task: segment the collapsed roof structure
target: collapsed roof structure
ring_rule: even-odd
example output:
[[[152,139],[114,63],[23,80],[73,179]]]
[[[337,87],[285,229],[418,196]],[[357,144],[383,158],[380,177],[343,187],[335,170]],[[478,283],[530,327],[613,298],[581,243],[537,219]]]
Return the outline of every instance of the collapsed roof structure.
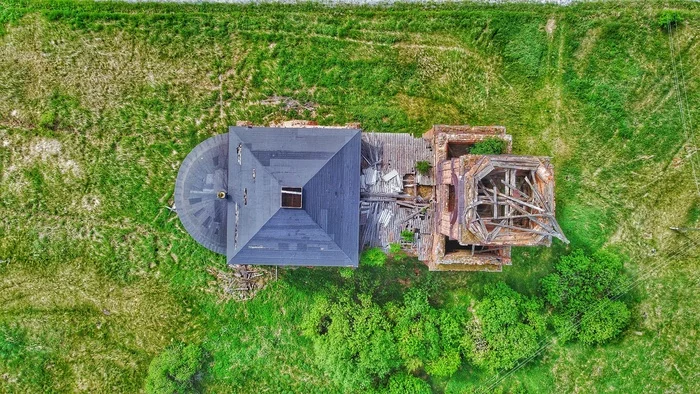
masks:
[[[550,158],[511,155],[511,139],[503,127],[435,126],[421,138],[395,133],[362,133],[358,128],[325,128],[296,122],[290,127],[230,127],[228,133],[213,137],[201,143],[184,160],[177,177],[174,197],[176,209],[185,229],[200,243],[211,250],[226,255],[230,265],[249,264],[357,267],[360,249],[397,243],[426,263],[431,270],[466,270],[499,271],[503,265],[510,265],[511,246],[550,245],[553,237],[568,242],[555,218],[554,179]],[[474,144],[488,138],[496,138],[505,141],[506,153],[499,155],[473,155],[469,153]],[[420,161],[431,170],[417,171]],[[405,233],[413,234],[413,239],[405,239]]]
[[[552,162],[546,157],[511,155],[512,137],[505,133],[505,127],[434,126],[434,127],[423,136],[431,140],[435,148],[436,174],[436,225],[432,237],[432,250],[424,259],[430,268],[436,270],[469,270],[500,271],[502,266],[511,264],[511,246],[550,246],[553,238],[568,242],[555,218],[554,178]],[[473,145],[488,138],[502,139],[506,145],[506,154],[496,155],[473,155],[468,152]]]

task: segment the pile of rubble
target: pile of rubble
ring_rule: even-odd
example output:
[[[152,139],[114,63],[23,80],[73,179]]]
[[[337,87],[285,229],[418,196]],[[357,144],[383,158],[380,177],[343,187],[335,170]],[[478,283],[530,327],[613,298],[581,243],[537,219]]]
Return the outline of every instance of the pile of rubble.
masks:
[[[264,267],[248,265],[238,265],[234,266],[229,266],[224,269],[219,269],[215,267],[210,267],[206,270],[216,279],[209,282],[210,287],[213,291],[218,293],[224,301],[234,300],[235,301],[245,301],[253,298],[258,291],[263,289],[272,276]]]

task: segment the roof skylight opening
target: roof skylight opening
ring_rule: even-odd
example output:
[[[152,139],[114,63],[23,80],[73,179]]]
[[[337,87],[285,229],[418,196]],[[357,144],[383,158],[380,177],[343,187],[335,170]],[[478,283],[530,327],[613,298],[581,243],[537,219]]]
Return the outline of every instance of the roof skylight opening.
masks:
[[[295,208],[299,209],[302,208],[302,188],[298,187],[282,187],[281,194],[281,208]]]

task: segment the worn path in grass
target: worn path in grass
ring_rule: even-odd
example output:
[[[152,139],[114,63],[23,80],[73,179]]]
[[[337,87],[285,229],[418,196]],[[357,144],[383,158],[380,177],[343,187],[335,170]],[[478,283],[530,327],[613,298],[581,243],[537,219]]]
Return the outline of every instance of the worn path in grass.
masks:
[[[359,121],[367,131],[422,133],[433,124],[501,124],[513,135],[515,153],[553,156],[556,169],[558,218],[573,246],[593,250],[606,245],[629,256],[628,271],[640,282],[628,295],[635,303],[633,324],[618,342],[601,348],[554,344],[538,358],[498,383],[508,390],[597,392],[697,391],[698,233],[675,234],[669,226],[697,226],[700,214],[690,166],[697,143],[685,137],[677,93],[683,92],[687,117],[698,123],[699,82],[698,5],[690,3],[657,4],[582,4],[565,7],[533,5],[464,5],[326,8],[316,5],[218,6],[214,5],[26,3],[0,2],[0,251],[0,345],[15,343],[0,361],[0,391],[33,391],[46,386],[56,390],[133,392],[142,388],[149,361],[172,341],[203,342],[210,356],[205,386],[215,392],[276,390],[315,391],[322,386],[337,391],[313,365],[311,345],[300,335],[298,324],[313,298],[327,285],[350,286],[333,270],[281,271],[281,279],[248,304],[221,304],[206,267],[223,265],[225,260],[198,247],[167,209],[179,163],[197,143],[244,118],[258,124],[287,119],[314,117],[322,125]],[[432,273],[442,281],[440,297],[453,306],[466,308],[488,282],[505,281],[523,293],[535,294],[538,281],[567,248],[557,242],[552,249],[516,249],[512,266],[500,274]],[[465,367],[450,379],[430,382],[437,391],[457,392],[495,381],[492,375]],[[676,86],[668,34],[657,26],[658,13],[665,7],[677,8],[685,20],[671,33],[676,56],[685,78]],[[314,112],[260,104],[270,96],[286,96],[315,106]],[[386,271],[389,279],[409,277],[412,270],[396,268]]]

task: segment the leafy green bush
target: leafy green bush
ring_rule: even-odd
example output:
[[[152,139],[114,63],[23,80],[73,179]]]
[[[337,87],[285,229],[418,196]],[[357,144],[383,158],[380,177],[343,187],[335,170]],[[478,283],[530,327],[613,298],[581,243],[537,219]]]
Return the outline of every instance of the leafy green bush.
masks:
[[[358,303],[346,297],[335,303],[330,303],[327,299],[319,298],[303,323],[304,332],[313,342],[317,364],[330,375],[333,380],[348,391],[364,391],[375,387],[377,382],[386,378],[400,367],[401,362],[395,341],[391,331],[392,326],[379,305],[373,302],[370,296],[360,295]]]
[[[389,253],[393,255],[401,252],[402,250],[402,248],[400,244],[396,243],[392,243],[389,247]]]
[[[370,267],[380,267],[384,265],[387,259],[387,255],[379,248],[375,247],[363,251],[360,257],[360,265]]]
[[[391,257],[394,261],[400,262],[404,260],[407,256],[407,254],[403,251],[402,246],[398,243],[392,243],[389,247],[389,253]]]
[[[383,307],[373,301],[372,296],[360,293],[356,298],[343,294],[335,302],[319,295],[310,312],[304,317],[302,325],[304,335],[312,339],[316,362],[335,382],[349,391],[385,389],[389,376],[389,392],[396,392],[402,387],[418,387],[416,393],[429,388],[425,382],[401,372],[424,372],[435,377],[448,377],[455,373],[461,365],[460,340],[463,334],[460,321],[449,311],[436,309],[429,304],[427,292],[414,287],[406,293],[402,302],[389,302]]]
[[[502,281],[494,285],[487,287],[485,297],[476,304],[475,311],[475,318],[470,324],[462,341],[463,353],[477,366],[492,371],[511,368],[520,360],[530,356],[537,351],[539,340],[546,330],[546,320],[542,312],[543,307],[542,302],[537,299],[523,296],[513,290]]]
[[[446,377],[454,374],[461,364],[459,344],[462,332],[459,322],[446,311],[433,308],[428,301],[428,294],[423,290],[414,288],[409,290],[404,296],[404,304],[400,307],[394,307],[390,313],[395,321],[394,333],[398,344],[398,349],[406,367],[409,372],[415,372],[423,368],[429,375]]]
[[[471,147],[469,153],[477,155],[496,155],[504,153],[506,149],[506,141],[499,138],[490,137],[476,143]]]
[[[679,23],[681,23],[683,19],[679,12],[675,10],[663,10],[660,14],[657,21],[658,26],[665,29],[675,28]]]
[[[355,270],[349,267],[344,267],[339,269],[339,273],[341,277],[345,279],[349,279],[353,277],[354,275]]]
[[[415,166],[417,171],[421,174],[426,175],[428,174],[432,166],[431,165],[428,161],[418,161]]]
[[[612,300],[620,295],[628,280],[623,271],[623,263],[617,255],[601,251],[591,256],[586,255],[582,250],[577,250],[567,256],[563,256],[555,267],[556,271],[541,280],[542,291],[547,302],[554,309],[553,325],[562,340],[576,338],[587,344],[606,342],[619,334],[629,322],[630,313],[624,302]]]
[[[400,234],[403,241],[404,240],[406,242],[413,242],[414,240],[415,232],[411,230],[405,229],[407,230],[402,230]]]
[[[429,394],[433,392],[429,384],[424,380],[407,373],[403,372],[391,376],[389,380],[388,389],[388,394]]]
[[[179,344],[168,348],[162,353],[154,358],[150,364],[146,381],[146,392],[150,394],[160,394],[187,393],[196,392],[196,385],[201,376],[204,360],[204,353],[202,348],[198,345],[187,345]]]
[[[630,311],[624,303],[619,301],[612,301],[608,299],[604,299],[598,304],[598,308],[586,310],[581,319],[582,323],[578,335],[579,340],[585,343],[602,343],[618,335],[625,326],[629,323],[630,315]]]

